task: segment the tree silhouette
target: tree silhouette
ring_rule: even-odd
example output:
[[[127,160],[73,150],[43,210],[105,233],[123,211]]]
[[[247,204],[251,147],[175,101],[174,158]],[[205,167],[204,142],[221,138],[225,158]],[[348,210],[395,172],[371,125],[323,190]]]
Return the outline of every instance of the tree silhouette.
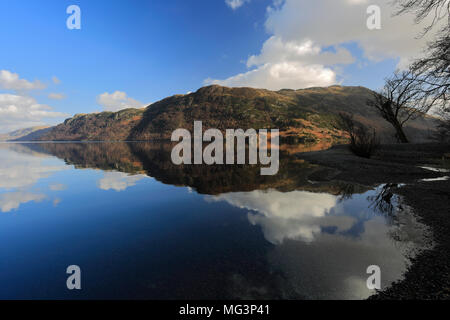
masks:
[[[392,77],[386,79],[384,87],[378,92],[374,92],[372,99],[366,101],[368,105],[375,108],[382,117],[394,127],[397,140],[402,143],[408,143],[409,141],[403,129],[406,122],[416,118],[428,112],[435,102],[436,97],[432,97],[425,91],[423,82],[418,80],[424,76],[410,71],[396,71]]]
[[[422,86],[424,96],[433,101],[435,106],[443,121],[440,127],[440,136],[449,136],[448,131],[450,127],[450,109],[449,105],[450,85],[450,0],[396,0],[395,2],[399,8],[397,14],[402,14],[408,12],[415,14],[415,22],[420,23],[426,18],[431,15],[433,19],[431,23],[424,28],[424,34],[428,32],[441,21],[448,19],[442,28],[439,30],[436,38],[427,46],[426,50],[427,54],[413,63],[411,67],[411,71],[422,76],[416,79]]]

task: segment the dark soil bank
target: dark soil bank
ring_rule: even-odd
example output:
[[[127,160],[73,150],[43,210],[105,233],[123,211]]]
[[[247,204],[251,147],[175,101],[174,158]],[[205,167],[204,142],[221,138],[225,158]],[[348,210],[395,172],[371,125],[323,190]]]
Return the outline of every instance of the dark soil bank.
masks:
[[[435,178],[450,175],[448,172],[435,172],[418,167],[421,166],[430,166],[449,169],[450,165],[449,155],[450,151],[450,145],[428,144],[410,144],[408,145],[382,145],[372,159],[367,159],[356,157],[349,151],[347,146],[339,146],[323,151],[298,154],[300,158],[319,165],[323,168],[310,176],[310,180],[321,181],[335,180],[370,185],[376,185],[384,183],[405,183],[406,185],[396,188],[394,192],[402,196],[403,203],[411,207],[421,222],[431,228],[434,245],[431,249],[424,250],[413,259],[411,265],[402,280],[395,283],[390,287],[369,298],[372,299],[450,299],[450,180],[438,181],[419,181],[423,179]]]

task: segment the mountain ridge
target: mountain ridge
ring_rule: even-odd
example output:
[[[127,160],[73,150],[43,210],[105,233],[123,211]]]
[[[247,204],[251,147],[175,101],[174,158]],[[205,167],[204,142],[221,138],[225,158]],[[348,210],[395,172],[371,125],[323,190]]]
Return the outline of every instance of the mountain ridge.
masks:
[[[39,137],[48,131],[53,127],[50,126],[45,125],[41,126],[37,126],[31,127],[15,130],[11,132],[3,134],[0,134],[0,141],[19,141],[23,138],[26,137],[29,139],[34,137],[38,138]]]
[[[34,140],[61,141],[135,141],[168,140],[175,129],[182,128],[193,131],[193,121],[203,121],[203,129],[211,128],[224,129],[280,129],[281,136],[288,141],[303,143],[315,143],[327,141],[331,144],[341,142],[348,137],[339,125],[338,114],[342,112],[353,114],[356,121],[375,129],[382,140],[392,142],[394,133],[390,125],[380,117],[375,110],[365,104],[372,96],[372,90],[359,86],[344,86],[316,87],[296,90],[284,89],[277,91],[244,87],[232,88],[215,85],[203,87],[192,93],[167,97],[142,109],[126,109],[115,112],[105,112],[89,114],[80,114],[66,120]],[[433,118],[425,116],[409,123],[404,130],[411,136],[411,140],[419,142],[425,140],[436,124]]]

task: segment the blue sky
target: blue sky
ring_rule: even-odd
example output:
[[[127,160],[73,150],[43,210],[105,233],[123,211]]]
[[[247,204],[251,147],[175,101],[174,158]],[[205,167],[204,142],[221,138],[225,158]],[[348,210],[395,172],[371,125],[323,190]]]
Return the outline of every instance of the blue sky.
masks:
[[[394,70],[403,57],[401,49],[393,50],[383,41],[378,53],[360,34],[349,35],[336,17],[344,21],[356,11],[360,15],[355,22],[365,29],[366,0],[337,0],[332,3],[343,2],[341,7],[327,11],[328,0],[320,0],[322,8],[303,0],[117,0],[113,1],[93,0],[76,1],[72,0],[12,1],[0,0],[0,38],[2,42],[0,53],[0,115],[0,133],[32,124],[57,123],[74,114],[117,109],[127,106],[144,106],[170,95],[189,92],[209,83],[237,86],[245,85],[273,89],[285,87],[300,88],[312,85],[326,85],[337,83],[344,85],[360,85],[375,89],[381,86],[383,78]],[[67,7],[75,4],[81,8],[81,30],[70,30],[66,27]],[[289,79],[272,78],[274,70],[280,70],[279,78],[288,69]],[[334,55],[329,64],[319,55],[328,52]],[[322,21],[318,26],[308,17],[309,12]],[[297,48],[304,48],[305,41],[310,41],[306,47],[307,55],[299,54]],[[284,56],[293,47],[294,56]],[[249,58],[253,55],[256,63],[250,65]],[[404,34],[396,28],[400,37],[405,38]],[[298,8],[298,16],[291,13]],[[390,35],[389,24],[385,33]],[[334,42],[333,30],[337,33]],[[43,112],[28,112],[36,109]]]

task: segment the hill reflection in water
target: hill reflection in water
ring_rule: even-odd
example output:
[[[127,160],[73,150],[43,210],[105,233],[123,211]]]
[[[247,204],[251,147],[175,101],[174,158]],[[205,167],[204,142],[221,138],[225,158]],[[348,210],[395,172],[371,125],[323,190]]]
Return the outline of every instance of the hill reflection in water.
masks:
[[[231,299],[241,298],[296,299],[359,299],[368,297],[374,292],[366,287],[368,265],[380,265],[382,272],[382,286],[400,278],[407,265],[407,255],[423,246],[422,227],[407,212],[396,210],[394,194],[385,205],[385,197],[376,197],[387,192],[387,186],[372,188],[339,182],[315,183],[308,180],[308,176],[320,168],[299,160],[285,147],[281,148],[279,173],[274,176],[261,176],[259,166],[241,165],[208,166],[204,165],[173,165],[170,160],[170,144],[132,143],[64,143],[0,144],[0,261],[8,261],[8,265],[0,263],[1,298],[103,298],[200,299],[204,298]],[[64,290],[65,266],[78,263],[84,272],[85,290],[77,294]]]

